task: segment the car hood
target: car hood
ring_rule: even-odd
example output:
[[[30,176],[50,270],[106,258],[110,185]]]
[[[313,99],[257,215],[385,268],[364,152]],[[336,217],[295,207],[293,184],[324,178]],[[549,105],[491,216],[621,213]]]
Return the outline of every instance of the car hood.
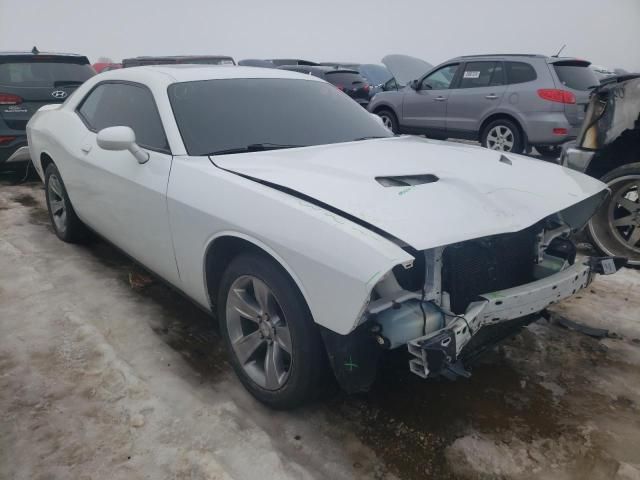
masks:
[[[550,215],[565,209],[606,189],[606,185],[590,177],[554,164],[517,155],[506,156],[498,152],[475,147],[410,137],[390,138],[284,150],[247,153],[210,157],[215,165],[226,170],[265,182],[290,194],[313,199],[382,230],[418,250],[441,246],[484,236],[519,231]],[[384,186],[376,178],[421,175],[422,180],[429,182],[416,185]]]
[[[390,71],[398,82],[403,85],[406,85],[413,80],[419,79],[425,74],[433,68],[433,65],[421,59],[406,55],[394,54],[385,56],[381,61]]]

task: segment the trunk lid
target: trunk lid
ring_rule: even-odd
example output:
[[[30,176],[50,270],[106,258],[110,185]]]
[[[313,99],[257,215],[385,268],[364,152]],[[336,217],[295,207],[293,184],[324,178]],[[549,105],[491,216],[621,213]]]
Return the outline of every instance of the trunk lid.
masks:
[[[388,233],[419,250],[436,247],[485,236],[519,231],[554,213],[573,205],[605,189],[605,185],[597,180],[553,164],[511,154],[505,163],[500,152],[475,147],[410,137],[392,138],[292,149],[210,157],[214,164],[227,170],[296,191],[355,217]]]

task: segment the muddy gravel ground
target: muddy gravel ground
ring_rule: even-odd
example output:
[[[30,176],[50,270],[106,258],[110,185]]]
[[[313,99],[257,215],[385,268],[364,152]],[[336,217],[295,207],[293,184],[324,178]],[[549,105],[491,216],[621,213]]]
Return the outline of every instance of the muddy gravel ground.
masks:
[[[403,352],[387,357],[372,393],[354,397],[330,391],[322,401],[294,412],[272,412],[256,402],[243,390],[228,363],[213,321],[199,309],[158,282],[145,285],[145,272],[109,245],[97,239],[86,246],[67,245],[56,239],[49,224],[42,187],[35,179],[17,186],[8,176],[0,177],[0,479],[283,479],[287,478],[348,479],[502,478],[517,479],[640,479],[640,272],[628,269],[598,280],[577,297],[554,307],[552,321],[538,321],[483,357],[470,379],[453,382],[424,381],[408,373]],[[609,338],[595,339],[559,326],[558,315],[584,324],[610,329]]]

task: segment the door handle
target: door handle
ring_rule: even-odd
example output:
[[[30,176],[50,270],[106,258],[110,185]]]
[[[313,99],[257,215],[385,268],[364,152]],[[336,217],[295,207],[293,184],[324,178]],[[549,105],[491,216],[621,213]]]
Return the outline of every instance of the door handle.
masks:
[[[490,94],[485,96],[486,99],[494,100],[498,98],[495,94]]]
[[[444,101],[448,100],[446,98],[442,96],[439,96],[434,98],[435,101]]]
[[[90,152],[92,148],[93,147],[89,144],[88,144],[81,146],[81,151],[85,153],[86,154]]]

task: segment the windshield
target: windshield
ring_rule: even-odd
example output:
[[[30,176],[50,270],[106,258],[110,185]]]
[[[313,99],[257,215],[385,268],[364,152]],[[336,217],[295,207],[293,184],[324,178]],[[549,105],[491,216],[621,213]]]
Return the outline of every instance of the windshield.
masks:
[[[256,145],[308,146],[352,141],[370,137],[388,137],[393,135],[358,104],[328,83],[312,80],[282,79],[222,79],[177,83],[169,86],[168,91],[170,102],[187,151],[191,155],[197,156],[244,149]]]
[[[0,63],[0,84],[24,87],[53,87],[55,84],[64,82],[73,83],[81,83],[93,76],[95,72],[91,66],[87,64],[48,62],[40,62],[34,63],[21,62],[9,63]]]
[[[595,86],[599,85],[600,81],[594,72],[587,66],[555,64],[553,65],[557,75],[562,84],[567,87],[576,90],[587,90]]]
[[[370,64],[363,64],[359,68],[360,73],[367,78],[372,85],[380,85],[384,84],[389,81],[392,77],[391,73],[386,67],[382,65]]]

